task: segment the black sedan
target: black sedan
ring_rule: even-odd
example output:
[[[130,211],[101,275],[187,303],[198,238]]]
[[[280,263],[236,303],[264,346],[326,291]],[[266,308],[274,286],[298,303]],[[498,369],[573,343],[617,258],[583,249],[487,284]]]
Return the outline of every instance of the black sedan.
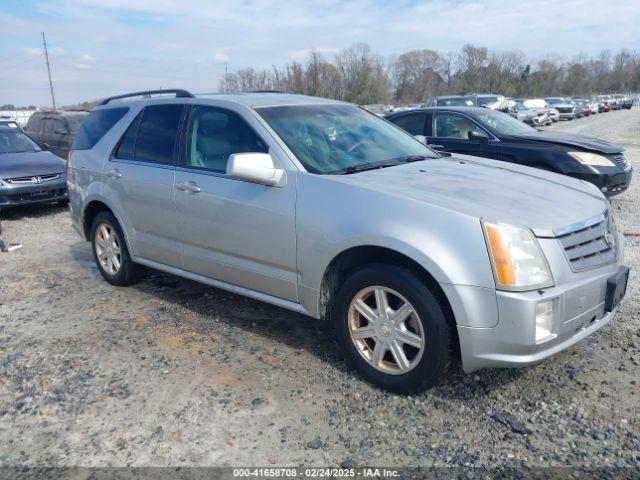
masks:
[[[0,127],[0,208],[21,205],[40,203],[57,202],[64,205],[68,200],[66,181],[66,162],[43,148],[35,141],[22,131],[12,127]]]
[[[593,183],[608,197],[622,193],[628,188],[632,175],[632,167],[624,156],[622,147],[589,137],[572,134],[537,130],[503,113],[483,108],[463,107],[433,107],[387,115],[386,119],[414,135],[426,137],[427,145],[436,150],[485,157],[534,167],[563,174]]]

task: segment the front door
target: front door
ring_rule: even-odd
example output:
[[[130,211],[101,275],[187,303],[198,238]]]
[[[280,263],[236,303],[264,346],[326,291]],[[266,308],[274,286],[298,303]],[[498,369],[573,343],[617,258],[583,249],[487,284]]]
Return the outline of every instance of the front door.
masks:
[[[182,236],[184,269],[207,277],[291,301],[297,301],[295,214],[295,179],[293,175],[284,187],[265,186],[228,177],[225,171],[230,154],[248,152],[269,152],[267,144],[239,114],[228,110],[205,106],[194,106],[186,130],[184,156],[175,176],[175,194],[179,228]]]
[[[469,117],[458,112],[434,112],[428,137],[428,143],[431,148],[438,150],[501,160],[502,156],[500,142],[497,140],[476,122]],[[471,139],[468,134],[473,131],[483,133],[487,135],[488,141],[483,141],[476,139]]]

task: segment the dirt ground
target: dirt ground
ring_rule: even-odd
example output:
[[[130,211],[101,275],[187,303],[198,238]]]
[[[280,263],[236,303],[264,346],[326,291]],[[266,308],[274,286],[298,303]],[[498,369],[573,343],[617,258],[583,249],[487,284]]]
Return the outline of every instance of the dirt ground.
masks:
[[[96,270],[89,245],[73,233],[66,209],[52,206],[2,212],[3,240],[23,243],[23,250],[0,254],[0,465],[57,466],[158,466],[243,465],[338,466],[367,465],[404,466],[433,465],[484,466],[640,466],[640,291],[638,284],[640,237],[627,237],[626,262],[633,268],[627,296],[616,318],[600,331],[574,347],[538,365],[520,370],[485,370],[469,376],[457,371],[442,385],[416,397],[397,396],[369,386],[346,367],[325,324],[291,312],[162,273],[150,272],[135,287],[119,288],[106,284]],[[602,114],[556,125],[552,129],[593,135],[624,146],[636,172],[640,171],[640,109]],[[637,172],[629,191],[611,201],[619,226],[628,232],[640,232],[640,180]]]

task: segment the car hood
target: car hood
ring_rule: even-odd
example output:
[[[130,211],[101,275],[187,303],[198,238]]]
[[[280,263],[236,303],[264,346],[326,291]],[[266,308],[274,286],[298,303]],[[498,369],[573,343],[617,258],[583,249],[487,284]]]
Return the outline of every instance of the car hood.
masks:
[[[65,172],[65,162],[54,154],[48,151],[40,151],[38,152],[25,152],[0,154],[0,179],[62,173]]]
[[[516,135],[513,137],[551,143],[573,147],[577,147],[582,150],[588,150],[608,154],[613,154],[623,152],[624,148],[604,141],[582,135],[559,132],[540,131]]]
[[[347,181],[359,186],[423,202],[469,215],[476,218],[530,227],[539,237],[551,237],[555,229],[568,226],[600,215],[607,209],[608,203],[597,188],[585,182],[558,174],[499,161],[463,155],[452,155],[451,157],[434,159],[335,177],[337,181]]]

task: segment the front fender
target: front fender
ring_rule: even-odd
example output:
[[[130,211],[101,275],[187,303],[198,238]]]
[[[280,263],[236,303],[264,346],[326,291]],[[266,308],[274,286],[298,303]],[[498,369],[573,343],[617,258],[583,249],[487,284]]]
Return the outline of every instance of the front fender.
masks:
[[[320,292],[325,273],[334,258],[343,252],[354,247],[365,246],[383,247],[404,255],[420,265],[439,283],[471,286],[492,289],[496,288],[484,238],[479,220],[470,216],[415,200],[377,193],[373,196],[369,190],[356,188],[341,182],[324,181],[318,176],[300,175],[297,211],[298,265],[301,304],[314,316],[319,316]]]

